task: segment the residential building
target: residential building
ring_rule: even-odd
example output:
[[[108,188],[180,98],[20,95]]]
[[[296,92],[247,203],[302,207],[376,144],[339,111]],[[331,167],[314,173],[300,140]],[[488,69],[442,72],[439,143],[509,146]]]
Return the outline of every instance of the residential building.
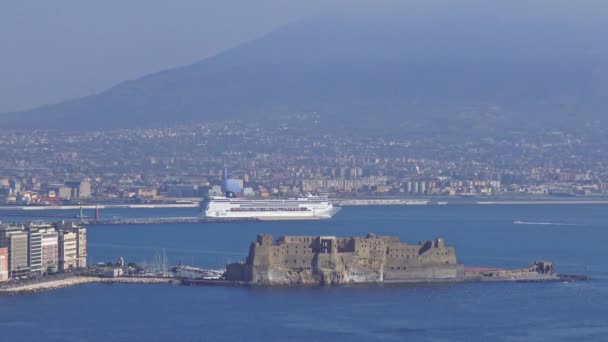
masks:
[[[5,247],[8,251],[8,274],[9,278],[13,278],[29,276],[29,269],[28,264],[29,258],[28,247],[29,241],[27,232],[24,231],[24,227],[21,225],[8,225],[0,227],[0,247]]]
[[[30,274],[35,276],[43,274],[42,259],[42,233],[39,227],[33,226],[28,226],[26,231],[28,239],[28,263]]]
[[[56,272],[59,268],[58,239],[59,237],[58,232],[53,228],[42,230],[42,240],[41,242],[42,248],[41,252],[42,256],[42,267],[43,273],[52,273]]]
[[[83,268],[87,266],[87,234],[86,227],[71,222],[58,224],[57,227],[59,230],[59,269],[63,271],[73,268]]]
[[[58,241],[58,251],[59,271],[67,271],[77,267],[77,234],[73,232],[63,230],[59,232]]]
[[[8,281],[9,277],[9,268],[8,264],[9,260],[8,249],[7,247],[0,247],[0,282]]]
[[[85,199],[91,197],[91,186],[90,182],[86,181],[66,181],[64,185],[71,189],[70,199]]]

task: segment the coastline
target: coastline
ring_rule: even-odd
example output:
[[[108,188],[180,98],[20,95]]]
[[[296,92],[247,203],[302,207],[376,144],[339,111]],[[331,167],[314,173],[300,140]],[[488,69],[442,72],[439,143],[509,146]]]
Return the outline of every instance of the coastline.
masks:
[[[329,287],[365,286],[403,286],[437,284],[481,283],[490,282],[568,282],[589,280],[589,277],[580,275],[564,275],[556,274],[545,276],[534,275],[528,276],[516,276],[510,275],[490,276],[478,274],[469,274],[462,279],[443,279],[393,282],[389,281],[378,282],[330,284],[253,284],[249,282],[218,279],[174,278],[148,277],[120,277],[110,278],[90,276],[75,276],[66,278],[0,288],[0,296],[25,295],[95,283],[106,284],[154,284],[161,285],[194,286],[253,287],[272,288]]]
[[[124,204],[82,205],[63,205],[57,206],[47,205],[49,206],[41,205],[20,206],[4,205],[0,206],[0,210],[20,210],[24,211],[47,210],[71,210],[88,209],[86,210],[95,209],[149,209],[172,208],[197,208],[201,205],[197,202],[191,203],[178,203],[156,204]]]
[[[545,200],[531,201],[527,201],[521,200],[523,201],[478,201],[474,203],[477,205],[604,205],[608,204],[608,200]]]
[[[35,293],[64,288],[93,283],[119,283],[142,284],[179,284],[180,280],[173,278],[162,278],[156,277],[152,278],[136,277],[126,277],[106,278],[90,276],[76,276],[67,278],[44,281],[36,283],[26,284],[3,288],[0,288],[0,295],[14,295]]]
[[[332,202],[342,207],[373,206],[441,206],[445,205],[456,206],[479,205],[608,205],[608,198],[596,199],[580,199],[572,200],[547,198],[529,199],[496,199],[480,200],[483,198],[470,198],[466,199],[460,198],[443,198],[437,199],[427,197],[423,198],[414,198],[366,199],[336,199]]]
[[[404,197],[400,198],[338,198],[332,199],[333,203],[341,207],[374,206],[408,206],[463,205],[608,205],[608,198],[604,197],[597,199],[592,198],[584,199],[537,198],[525,199],[500,199],[492,198],[485,200],[485,197],[472,197],[468,198],[450,197],[433,198],[433,197]],[[65,210],[78,210],[82,208],[86,210],[105,209],[146,209],[181,208],[199,208],[201,203],[195,201],[188,203],[168,203],[146,204],[111,204],[63,205],[0,205],[0,211],[26,211]]]

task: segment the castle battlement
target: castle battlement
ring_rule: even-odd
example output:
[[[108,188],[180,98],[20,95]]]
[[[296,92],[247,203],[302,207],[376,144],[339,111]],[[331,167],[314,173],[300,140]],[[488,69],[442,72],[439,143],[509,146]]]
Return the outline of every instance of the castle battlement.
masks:
[[[411,244],[401,242],[398,236],[378,236],[370,234],[363,237],[340,238],[335,236],[281,236],[274,242],[272,235],[258,235],[256,242],[251,244],[249,254],[245,262],[228,265],[226,275],[228,279],[240,280],[263,284],[354,283],[363,282],[397,282],[456,279],[463,278],[463,267],[457,263],[454,247],[447,247],[442,238]]]

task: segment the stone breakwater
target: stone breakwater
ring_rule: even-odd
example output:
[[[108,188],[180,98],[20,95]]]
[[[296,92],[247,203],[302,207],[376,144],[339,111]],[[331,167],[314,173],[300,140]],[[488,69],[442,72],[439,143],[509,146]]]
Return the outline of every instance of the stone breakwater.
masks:
[[[40,292],[57,289],[92,283],[120,283],[143,284],[180,284],[180,280],[173,278],[158,278],[136,277],[129,277],[107,278],[88,276],[74,276],[68,278],[46,281],[35,283],[11,286],[5,287],[0,289],[0,295],[13,295]]]

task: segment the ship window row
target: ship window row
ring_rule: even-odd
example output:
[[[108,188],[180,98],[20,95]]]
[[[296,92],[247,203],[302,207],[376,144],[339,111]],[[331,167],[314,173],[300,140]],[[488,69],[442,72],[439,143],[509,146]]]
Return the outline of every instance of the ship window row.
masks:
[[[328,203],[327,199],[326,201],[320,200],[306,201],[288,200],[280,201],[282,200],[268,201],[259,201],[237,200],[213,200],[213,202],[229,203],[240,204],[252,204],[250,203],[257,204],[279,204],[283,203],[294,204],[318,203]]]
[[[267,211],[274,212],[278,211],[285,212],[283,211],[294,212],[299,212],[308,211],[308,209],[306,208],[231,208],[230,211],[233,212],[253,212],[260,211],[269,212]]]
[[[247,208],[266,207],[273,207],[284,208],[288,207],[297,208],[302,208],[299,206],[291,206],[283,204],[271,205],[264,205],[256,204],[252,204],[250,205],[240,205],[239,207],[243,208]]]

